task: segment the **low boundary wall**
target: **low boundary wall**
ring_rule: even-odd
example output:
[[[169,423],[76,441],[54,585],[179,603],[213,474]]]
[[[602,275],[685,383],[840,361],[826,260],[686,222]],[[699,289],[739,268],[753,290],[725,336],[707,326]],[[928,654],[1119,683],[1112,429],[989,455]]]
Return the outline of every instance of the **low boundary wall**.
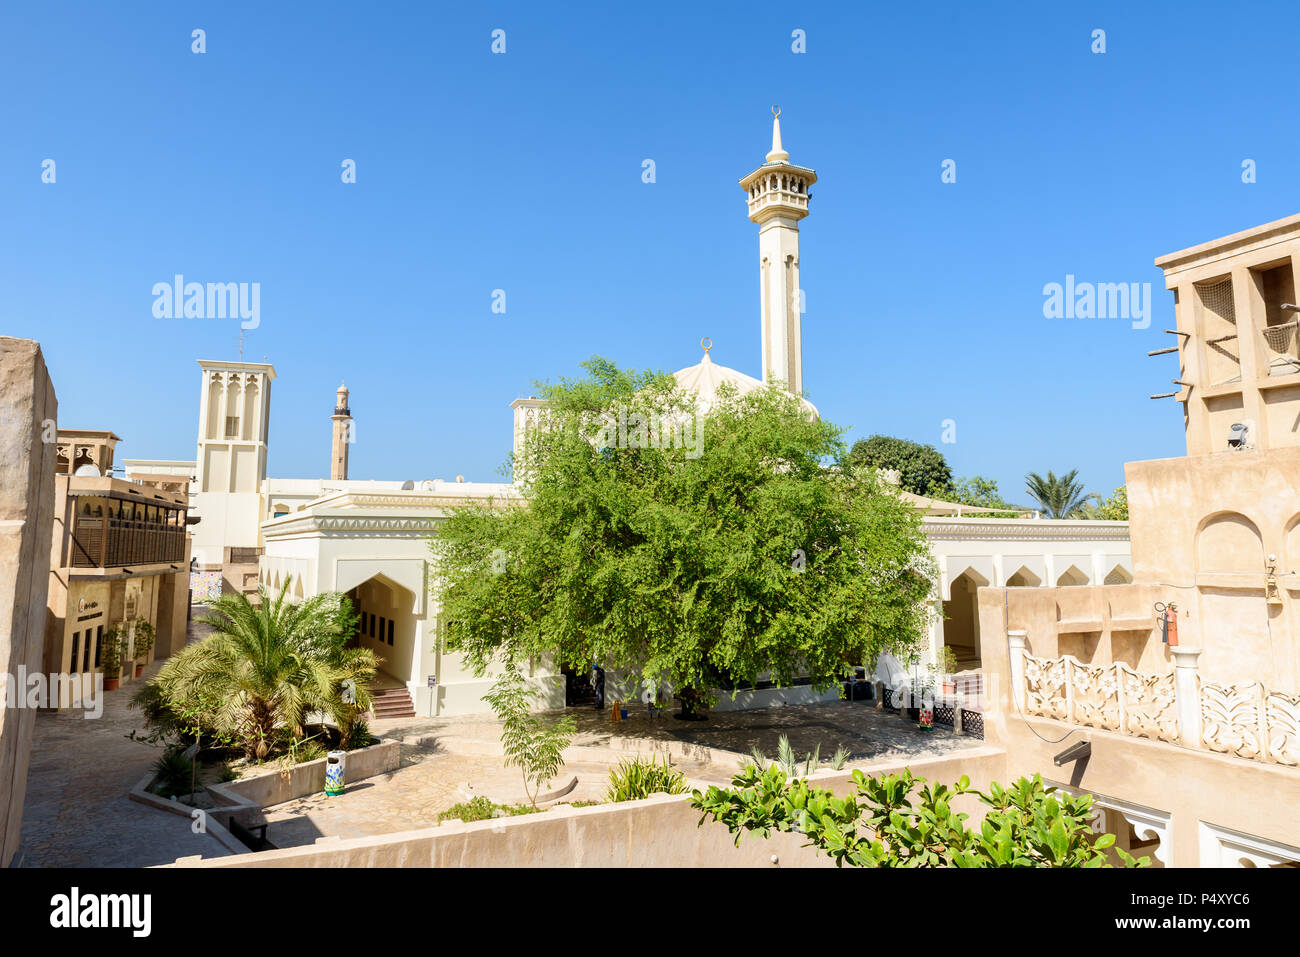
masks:
[[[774,834],[767,840],[744,834],[738,847],[724,825],[714,822],[699,826],[700,812],[690,807],[690,795],[657,795],[640,801],[575,808],[564,804],[538,814],[466,823],[453,820],[435,827],[356,838],[323,837],[311,845],[213,859],[183,858],[168,867],[627,867],[834,866],[827,857],[804,845],[802,834]],[[1006,779],[1005,753],[999,749],[981,746],[930,759],[881,761],[843,770],[817,772],[810,780],[842,794],[852,790],[852,770],[875,775],[897,772],[907,765],[916,776],[948,784],[967,774],[974,786],[985,790],[991,781]],[[979,803],[971,798],[958,808],[979,819]]]

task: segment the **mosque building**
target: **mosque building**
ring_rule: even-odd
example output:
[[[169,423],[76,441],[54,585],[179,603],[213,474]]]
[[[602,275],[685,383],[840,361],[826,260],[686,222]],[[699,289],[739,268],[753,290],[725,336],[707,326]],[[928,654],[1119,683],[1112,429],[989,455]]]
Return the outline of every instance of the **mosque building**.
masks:
[[[434,570],[427,538],[451,508],[469,501],[506,502],[520,498],[515,484],[433,480],[360,480],[349,478],[348,447],[355,434],[349,390],[341,383],[334,400],[329,479],[268,479],[266,471],[271,386],[276,372],[270,364],[200,360],[201,388],[196,462],[127,460],[127,470],[138,475],[183,472],[192,476],[190,512],[201,517],[193,536],[195,599],[220,590],[254,591],[259,582],[276,591],[287,582],[294,598],[335,591],[349,596],[362,617],[361,642],[383,657],[383,707],[388,714],[444,715],[489,710],[482,698],[495,677],[474,675],[439,643],[439,609],[429,590]],[[1131,580],[1127,523],[962,517],[972,508],[901,493],[919,508],[940,570],[925,661],[934,661],[944,644],[953,648],[963,668],[978,669],[982,658],[976,593],[979,586],[1095,584]],[[800,280],[799,223],[809,215],[816,171],[792,163],[782,141],[779,109],[774,111],[771,148],[762,164],[740,180],[750,220],[758,226],[760,297],[760,378],[713,362],[706,347],[700,362],[674,373],[679,384],[705,410],[724,384],[741,394],[778,384],[798,396],[810,415],[819,412],[803,395],[802,326],[805,312]],[[805,688],[760,688],[720,702],[719,708],[807,702],[819,698]],[[533,397],[513,401],[513,448],[545,420],[545,402]],[[564,677],[538,667],[530,678],[548,705],[564,705]],[[906,663],[882,662],[883,673],[903,671]]]

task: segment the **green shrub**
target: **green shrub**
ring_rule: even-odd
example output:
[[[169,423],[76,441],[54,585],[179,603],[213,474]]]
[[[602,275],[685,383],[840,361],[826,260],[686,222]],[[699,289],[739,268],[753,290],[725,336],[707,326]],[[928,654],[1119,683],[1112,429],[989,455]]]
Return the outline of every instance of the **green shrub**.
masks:
[[[152,624],[146,620],[141,620],[136,622],[134,630],[134,641],[133,641],[135,660],[142,663],[147,659],[154,646],[156,636],[156,632]]]
[[[703,812],[699,824],[711,818],[725,824],[739,842],[746,831],[766,837],[773,831],[803,833],[812,845],[842,865],[870,867],[1109,867],[1107,851],[1115,846],[1114,834],[1095,835],[1091,830],[1092,796],[1075,796],[1044,786],[1040,775],[1015,781],[1008,789],[994,782],[987,795],[971,788],[965,775],[953,786],[929,785],[906,769],[900,774],[873,778],[855,770],[852,775],[857,794],[839,798],[829,790],[811,787],[804,779],[789,780],[777,764],[764,770],[750,765],[733,778],[731,790],[711,786],[707,793],[693,792],[692,805]],[[973,794],[990,809],[978,829],[966,828],[967,814],[952,810],[953,798]],[[1150,858],[1135,859],[1121,848],[1113,848],[1123,867],[1148,867]]]
[[[347,751],[356,750],[370,746],[377,740],[371,732],[366,721],[358,719],[349,724],[345,729],[341,729],[340,738],[340,749]]]
[[[291,750],[292,762],[298,764],[326,758],[328,754],[328,749],[318,741],[308,739],[298,744]]]
[[[683,774],[670,766],[666,759],[662,765],[655,759],[645,759],[639,756],[622,762],[610,771],[610,786],[606,793],[607,800],[614,803],[641,799],[656,793],[679,794],[687,789],[687,781]]]
[[[563,750],[568,747],[576,728],[575,719],[570,714],[548,721],[531,712],[530,699],[536,696],[536,689],[531,689],[514,660],[510,658],[503,673],[484,697],[502,723],[501,741],[505,755],[505,766],[519,766],[523,775],[526,794],[534,808],[541,788],[555,776],[563,763]]]
[[[151,766],[156,776],[154,787],[154,791],[164,797],[170,797],[191,793],[192,768],[191,759],[185,755],[183,749],[173,748],[165,751],[161,757]]]
[[[821,761],[819,744],[800,761],[787,736],[783,733],[778,740],[778,756],[775,764],[790,778],[807,777],[819,768]],[[851,753],[841,745],[837,749],[830,763],[833,770],[841,770],[847,762]],[[756,744],[751,750],[752,759],[755,765],[761,770],[768,766],[768,759]],[[742,769],[748,765],[751,759],[748,755],[740,760]]]
[[[438,819],[440,823],[449,819],[458,819],[467,822],[485,820],[501,817],[523,815],[537,812],[541,810],[525,804],[509,805],[498,804],[483,796],[477,796],[466,802],[459,803],[440,813]]]

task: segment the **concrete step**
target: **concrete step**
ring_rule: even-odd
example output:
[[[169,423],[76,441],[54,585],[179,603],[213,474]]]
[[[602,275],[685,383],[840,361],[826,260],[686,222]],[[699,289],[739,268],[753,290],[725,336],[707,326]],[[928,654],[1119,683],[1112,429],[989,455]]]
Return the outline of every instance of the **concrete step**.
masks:
[[[404,687],[373,690],[371,694],[372,700],[371,712],[376,720],[413,717],[415,713],[412,700],[408,689]]]

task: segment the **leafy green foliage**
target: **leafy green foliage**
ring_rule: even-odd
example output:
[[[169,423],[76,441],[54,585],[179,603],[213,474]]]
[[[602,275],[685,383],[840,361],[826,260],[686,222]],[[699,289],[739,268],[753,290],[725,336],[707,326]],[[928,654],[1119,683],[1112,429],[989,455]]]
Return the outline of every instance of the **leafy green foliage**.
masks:
[[[1082,505],[1078,514],[1082,519],[1097,520],[1127,521],[1129,517],[1128,503],[1126,486],[1119,486],[1108,499],[1102,499],[1100,495],[1095,494],[1089,497],[1094,500]]]
[[[681,772],[671,767],[666,759],[661,765],[655,758],[648,759],[638,756],[622,761],[610,771],[610,786],[606,793],[606,800],[610,802],[621,802],[641,799],[656,793],[679,794],[686,790],[687,780]]]
[[[318,739],[316,734],[306,738],[290,738],[285,746],[282,761],[283,766],[287,768],[294,765],[327,758],[328,748]]]
[[[711,786],[705,794],[694,790],[692,805],[702,811],[700,825],[711,818],[726,825],[739,842],[745,833],[797,832],[841,866],[886,867],[1109,867],[1106,851],[1115,844],[1114,834],[1094,835],[1091,830],[1092,797],[1074,796],[1044,786],[1040,775],[1020,779],[1007,789],[994,782],[988,794],[972,789],[964,776],[953,786],[929,784],[907,771],[875,778],[853,771],[855,794],[838,798],[831,790],[815,788],[802,779],[787,780],[786,772],[775,764],[765,770],[750,765],[733,778],[730,790]],[[977,830],[966,827],[969,815],[953,810],[953,799],[966,794],[976,795],[989,809]],[[1124,866],[1148,866],[1149,858],[1135,859],[1121,848],[1114,849]]]
[[[531,712],[530,703],[533,695],[515,661],[509,659],[502,675],[484,697],[502,723],[502,740],[506,766],[518,766],[522,771],[526,795],[534,807],[541,788],[555,776],[563,763],[562,751],[568,746],[576,727],[576,722],[570,714],[549,721]]]
[[[814,746],[814,750],[806,755],[801,763],[786,734],[779,736],[777,758],[774,766],[778,767],[790,778],[810,776],[820,765],[820,744]],[[841,745],[836,750],[830,761],[831,769],[841,770],[850,758],[850,752]],[[751,748],[752,760],[759,770],[766,768],[769,762],[760,748],[756,745]],[[748,762],[749,758],[742,758],[742,769]]]
[[[156,635],[155,629],[149,621],[141,619],[134,626],[133,648],[136,661],[141,662],[145,661],[154,646]]]
[[[505,805],[494,803],[485,796],[476,796],[467,802],[458,803],[439,814],[438,819],[440,823],[447,820],[454,819],[469,822],[508,816],[516,816],[539,812],[538,808],[528,805]]]
[[[873,435],[866,439],[856,441],[842,463],[849,468],[867,467],[882,470],[897,470],[900,474],[900,487],[917,495],[942,498],[952,487],[952,471],[943,454],[934,447],[884,435]]]
[[[369,684],[380,660],[370,650],[344,647],[357,622],[347,598],[330,592],[299,602],[288,601],[289,580],[274,600],[260,586],[256,606],[241,594],[224,595],[211,602],[212,613],[201,619],[215,629],[204,640],[188,645],[166,662],[151,682],[159,691],[148,707],[171,712],[169,721],[182,723],[189,734],[224,733],[239,742],[249,760],[266,760],[276,740],[301,738],[303,717],[311,710],[332,714],[342,726],[370,706]]]
[[[957,655],[951,646],[943,645],[938,654],[938,660],[928,667],[931,672],[946,676],[955,674],[960,666]]]
[[[150,766],[156,776],[153,787],[154,791],[164,797],[178,796],[190,793],[193,788],[193,771],[191,759],[184,754],[184,750],[180,748],[169,748]]]
[[[1014,510],[1014,506],[1010,505],[1001,495],[995,480],[977,475],[969,478],[960,478],[954,481],[952,486],[942,498],[949,502],[993,509]]]
[[[100,643],[100,658],[102,671],[106,680],[120,678],[126,641],[126,631],[120,624],[113,626],[106,631]]]
[[[1074,481],[1079,470],[1075,469],[1059,477],[1049,470],[1045,478],[1036,473],[1031,472],[1026,477],[1026,491],[1049,519],[1063,519],[1077,517],[1089,498],[1082,483]]]
[[[340,748],[347,751],[356,750],[370,746],[377,740],[371,732],[367,722],[359,719],[350,723],[346,729],[340,728]]]
[[[539,657],[583,671],[595,660],[608,670],[636,672],[651,688],[669,684],[678,695],[744,685],[766,673],[781,686],[808,674],[818,690],[835,685],[848,665],[874,659],[882,649],[907,657],[926,630],[933,566],[917,513],[870,476],[827,467],[844,454],[840,428],[809,417],[792,396],[778,388],[722,395],[712,409],[695,420],[694,404],[669,375],[627,372],[600,358],[587,362],[588,378],[540,388],[549,405],[545,428],[533,431],[513,463],[526,500],[518,505],[460,506],[443,522],[431,544],[441,576],[436,590],[446,616],[446,648],[459,653],[480,673],[501,656]],[[626,421],[688,421],[703,438],[702,455],[679,444],[631,442],[603,445],[608,416],[615,408]]]

